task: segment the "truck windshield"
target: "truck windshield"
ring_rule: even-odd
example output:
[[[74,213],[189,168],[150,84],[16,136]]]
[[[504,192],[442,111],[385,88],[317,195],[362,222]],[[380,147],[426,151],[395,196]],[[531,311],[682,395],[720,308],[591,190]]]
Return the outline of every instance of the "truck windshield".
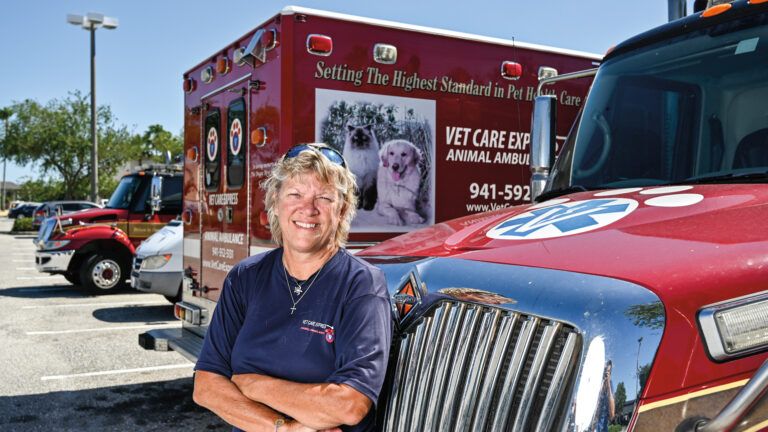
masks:
[[[121,209],[128,209],[131,203],[132,198],[141,185],[141,178],[138,176],[130,175],[122,178],[119,183],[106,206],[106,208]]]
[[[588,189],[631,187],[681,183],[766,182],[768,170],[768,32],[768,26],[754,24],[766,21],[753,18],[727,23],[698,32],[694,32],[618,56],[606,62],[597,75],[583,113],[554,169],[550,189],[564,189],[576,185]]]

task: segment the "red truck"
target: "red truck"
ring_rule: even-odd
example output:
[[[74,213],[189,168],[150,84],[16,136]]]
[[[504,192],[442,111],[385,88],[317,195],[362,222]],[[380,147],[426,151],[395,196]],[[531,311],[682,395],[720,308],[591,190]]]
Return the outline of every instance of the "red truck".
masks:
[[[151,167],[123,177],[104,208],[90,209],[44,219],[35,242],[37,249],[35,259],[37,270],[51,274],[61,274],[72,283],[94,292],[101,292],[121,287],[130,276],[131,266],[136,247],[145,239],[160,229],[171,220],[177,218],[181,212],[182,178],[181,167],[166,165],[159,167]]]
[[[383,430],[535,430],[754,431],[768,428],[768,276],[768,74],[768,2],[752,0],[721,4],[631,38],[609,52],[597,71],[574,73],[571,77],[596,75],[586,103],[554,164],[554,97],[537,97],[533,123],[531,164],[535,177],[534,203],[449,221],[383,242],[359,254],[384,268],[397,310],[398,336],[382,421]],[[541,81],[542,88],[565,77]]]

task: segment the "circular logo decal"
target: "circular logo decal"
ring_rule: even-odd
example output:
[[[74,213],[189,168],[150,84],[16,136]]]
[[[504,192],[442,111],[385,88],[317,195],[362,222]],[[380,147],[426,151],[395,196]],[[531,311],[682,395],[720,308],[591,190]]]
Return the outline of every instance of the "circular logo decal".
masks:
[[[634,211],[638,206],[638,202],[632,199],[620,198],[607,198],[568,202],[535,208],[511,218],[499,224],[486,233],[489,238],[508,240],[518,240],[541,239],[565,236],[594,230],[616,222]]]
[[[242,129],[240,120],[236,118],[232,123],[230,129],[229,145],[232,155],[237,155],[240,151],[241,147],[242,133]]]
[[[333,343],[335,339],[335,335],[334,328],[329,326],[325,328],[325,338],[326,342],[331,343]]]
[[[207,147],[206,145],[207,152],[207,156],[210,161],[215,161],[218,151],[218,146],[219,142],[218,135],[217,131],[215,127],[211,127],[208,132],[207,137]]]

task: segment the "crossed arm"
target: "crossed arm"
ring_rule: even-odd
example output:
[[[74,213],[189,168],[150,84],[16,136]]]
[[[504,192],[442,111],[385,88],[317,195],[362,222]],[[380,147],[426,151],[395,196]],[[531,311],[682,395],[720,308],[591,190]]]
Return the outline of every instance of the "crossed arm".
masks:
[[[346,384],[303,384],[256,374],[234,375],[231,381],[224,376],[209,372],[198,370],[195,377],[194,399],[196,403],[209,409],[231,424],[243,430],[267,431],[271,432],[275,430],[275,420],[284,415],[291,417],[296,420],[287,422],[279,432],[323,430],[336,430],[340,424],[354,425],[360,422],[368,412],[372,404],[369,398]]]

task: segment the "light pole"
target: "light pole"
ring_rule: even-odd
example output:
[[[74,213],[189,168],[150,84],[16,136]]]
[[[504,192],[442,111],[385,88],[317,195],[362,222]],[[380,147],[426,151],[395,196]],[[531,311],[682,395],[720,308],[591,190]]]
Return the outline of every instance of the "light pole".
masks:
[[[8,120],[12,114],[11,110],[8,108],[4,108],[0,110],[0,120],[3,120],[4,124],[4,131],[2,152],[3,154],[3,167],[2,184],[2,188],[0,188],[0,210],[5,210],[6,194],[6,171],[7,147],[8,124]]]
[[[91,117],[91,141],[92,145],[91,152],[91,202],[98,202],[98,145],[96,125],[97,121],[96,104],[95,77],[95,33],[98,28],[113,29],[117,28],[118,22],[117,18],[108,17],[98,13],[88,13],[85,15],[79,15],[67,14],[67,22],[74,25],[82,26],[83,29],[90,31],[90,75]]]

